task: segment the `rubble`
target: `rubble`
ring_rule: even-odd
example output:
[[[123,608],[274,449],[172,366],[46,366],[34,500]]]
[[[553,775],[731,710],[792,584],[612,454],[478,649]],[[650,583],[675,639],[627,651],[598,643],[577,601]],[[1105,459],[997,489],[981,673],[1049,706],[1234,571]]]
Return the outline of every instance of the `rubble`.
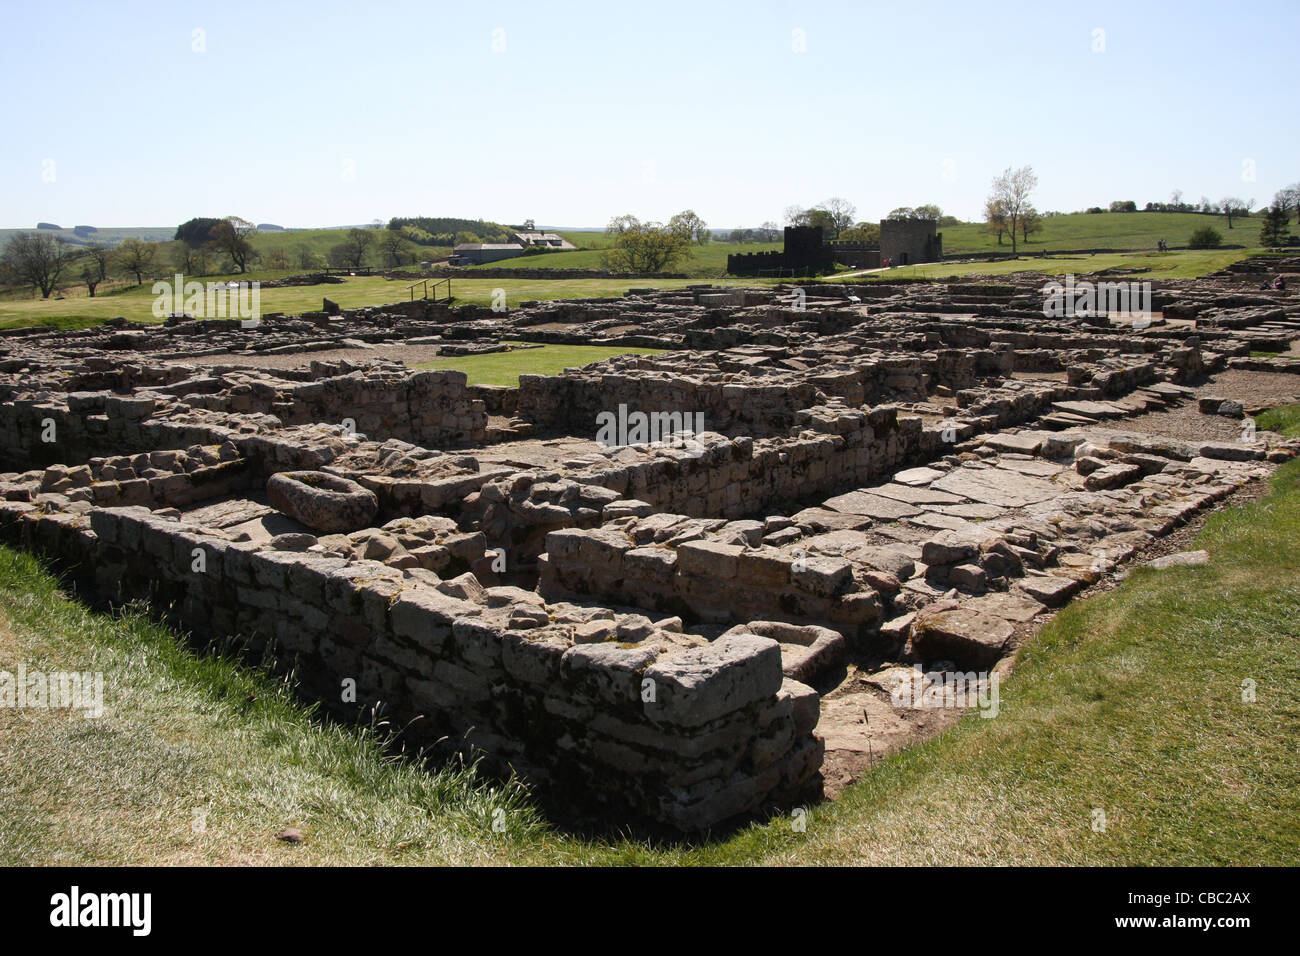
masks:
[[[1257,367],[1251,349],[1300,337],[1298,309],[1286,298],[1231,290],[1229,280],[1163,282],[1153,296],[1164,315],[1142,328],[1120,316],[1045,317],[1041,275],[1003,279],[742,289],[635,290],[621,299],[538,303],[506,313],[423,301],[241,323],[173,319],[161,326],[15,330],[0,339],[0,537],[53,558],[87,599],[109,605],[143,598],[198,639],[240,639],[296,671],[303,693],[342,715],[381,709],[420,746],[482,753],[490,770],[523,773],[549,805],[697,831],[818,796],[826,763],[861,768],[872,730],[845,722],[880,711],[907,665],[983,674],[1005,667],[1037,621],[1300,449],[1248,423],[1254,399],[1223,388],[1224,372],[1288,380],[1280,358]],[[409,369],[391,356],[414,344],[454,355],[513,348],[517,342],[664,348],[662,355],[622,355],[553,376],[522,375],[517,388],[470,386],[462,372]],[[1181,412],[1188,433],[1163,433],[1160,422]],[[267,367],[266,356],[302,356],[294,367]],[[312,353],[342,350],[358,358],[315,362]],[[1199,562],[1176,554],[1152,566]]]

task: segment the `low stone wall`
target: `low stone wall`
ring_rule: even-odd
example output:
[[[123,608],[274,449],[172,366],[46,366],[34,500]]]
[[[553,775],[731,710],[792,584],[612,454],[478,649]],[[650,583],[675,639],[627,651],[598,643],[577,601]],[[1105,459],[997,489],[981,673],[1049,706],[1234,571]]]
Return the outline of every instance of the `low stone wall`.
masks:
[[[599,529],[554,531],[547,536],[539,584],[540,593],[550,596],[579,595],[684,616],[689,620],[719,621],[766,619],[827,625],[856,638],[880,622],[883,605],[876,591],[855,579],[849,561],[823,556],[792,557],[773,548],[749,548],[702,539],[673,545],[631,539],[620,526]],[[662,515],[665,522],[682,516]]]
[[[835,492],[901,468],[922,464],[947,453],[976,433],[1022,423],[1048,411],[1053,402],[1076,396],[1077,390],[1066,385],[1027,382],[1013,391],[960,391],[955,398],[963,407],[961,417],[929,425],[916,415],[900,415],[897,406],[888,405],[862,410],[835,403],[799,411],[793,435],[769,439],[736,438],[706,433],[695,437],[699,447],[615,448],[566,473],[521,474],[488,483],[465,501],[470,520],[486,534],[490,547],[505,546],[516,562],[526,562],[544,550],[546,534],[564,528],[590,528],[600,524],[606,507],[627,499],[646,503],[654,509],[691,516],[735,519],[764,515],[769,509]]]
[[[738,432],[758,438],[785,434],[799,422],[799,412],[818,404],[818,391],[852,405],[883,402],[895,398],[924,401],[930,388],[938,384],[955,390],[976,385],[979,376],[1011,371],[1010,351],[941,349],[920,355],[862,357],[803,375],[798,379],[748,376],[736,370],[732,384],[696,380],[679,374],[637,370],[583,370],[557,376],[523,375],[513,399],[513,413],[543,428],[564,429],[575,435],[596,435],[600,414],[617,412],[620,406],[632,412],[700,414],[707,430],[725,433]]]
[[[247,489],[251,483],[250,469],[233,444],[227,443],[219,447],[193,447],[184,451],[158,451],[133,455],[91,459],[87,464],[73,467],[53,465],[45,469],[39,489],[40,493],[64,494],[73,501],[87,501],[98,507],[143,505],[152,508],[180,508]]]
[[[486,437],[487,413],[484,403],[469,392],[465,373],[451,370],[433,370],[383,375],[357,373],[281,387],[255,382],[213,395],[190,396],[185,399],[191,406],[223,411],[273,413],[285,425],[352,422],[354,431],[376,439],[395,438],[431,447],[482,443]]]
[[[816,389],[808,382],[776,382],[769,384],[753,381],[728,385],[696,382],[681,376],[629,375],[612,373],[595,375],[584,374],[555,376],[521,375],[515,413],[541,427],[569,430],[573,435],[597,435],[599,414],[617,411],[621,405],[629,412],[702,414],[705,428],[716,432],[740,427],[755,435],[781,434],[793,425],[795,412],[816,402]]]
[[[58,463],[69,465],[81,464],[94,457],[150,450],[159,446],[148,440],[143,423],[155,410],[155,400],[143,397],[125,397],[101,393],[70,393],[66,397],[17,399],[0,407],[0,454],[6,462],[19,467],[30,467]],[[191,443],[172,443],[171,448]]]
[[[90,515],[51,512],[25,502],[0,502],[0,537],[45,554],[76,574],[79,587],[101,601],[146,596],[176,624],[203,638],[245,635],[255,653],[271,645],[278,660],[293,664],[306,692],[337,712],[354,712],[382,704],[414,742],[483,749],[493,770],[515,769],[551,791],[625,821],[656,821],[686,831],[703,829],[770,803],[787,801],[820,784],[821,740],[811,733],[817,721],[814,692],[784,677],[778,642],[749,634],[734,634],[712,642],[656,626],[644,617],[546,603],[515,588],[489,589],[469,600],[440,591],[429,571],[405,572],[376,562],[266,549],[211,537],[142,508],[97,509]],[[607,639],[590,636],[593,619],[607,625]],[[354,685],[355,705],[343,702]]]

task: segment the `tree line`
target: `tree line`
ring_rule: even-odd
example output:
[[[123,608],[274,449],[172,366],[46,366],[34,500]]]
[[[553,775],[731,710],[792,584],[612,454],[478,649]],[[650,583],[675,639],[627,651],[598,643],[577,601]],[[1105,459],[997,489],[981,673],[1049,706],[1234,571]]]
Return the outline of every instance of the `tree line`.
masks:
[[[304,243],[294,251],[276,250],[260,253],[251,240],[257,229],[252,223],[234,215],[222,219],[197,217],[179,225],[171,244],[128,238],[116,246],[94,241],[74,244],[46,231],[16,233],[0,252],[0,285],[32,288],[44,299],[70,283],[84,284],[92,298],[100,286],[114,278],[133,279],[137,286],[154,276],[173,269],[187,275],[243,274],[256,264],[272,270],[341,268],[360,269],[372,264],[390,268],[411,264],[417,260],[417,250],[401,231],[351,228],[324,255]]]

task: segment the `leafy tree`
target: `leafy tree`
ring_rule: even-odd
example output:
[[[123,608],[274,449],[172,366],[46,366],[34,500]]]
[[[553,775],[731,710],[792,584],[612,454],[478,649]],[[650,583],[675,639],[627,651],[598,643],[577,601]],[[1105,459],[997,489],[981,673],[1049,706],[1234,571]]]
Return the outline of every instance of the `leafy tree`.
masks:
[[[214,243],[210,241],[195,249],[192,256],[192,265],[195,275],[207,275],[213,271],[212,262],[218,253]]]
[[[1137,211],[1137,206],[1134,200],[1122,201],[1116,201],[1110,202],[1109,211],[1113,213],[1128,213]]]
[[[1031,204],[1025,209],[1020,218],[1019,224],[1024,242],[1028,244],[1030,234],[1041,230],[1042,226],[1041,216]]]
[[[117,252],[117,258],[123,270],[135,276],[138,286],[142,284],[144,274],[153,268],[159,248],[158,244],[154,242],[147,242],[134,238],[130,238],[123,241],[119,246]]]
[[[874,242],[880,240],[880,229],[878,225],[865,222],[859,222],[854,226],[841,232],[838,237],[840,241],[859,242]]]
[[[692,210],[688,209],[671,217],[667,227],[685,238],[687,242],[702,245],[708,242],[711,236],[706,223]]]
[[[211,230],[212,239],[218,250],[228,255],[241,274],[245,272],[248,261],[255,255],[250,238],[256,231],[254,224],[235,216],[229,216],[219,222]]]
[[[824,237],[834,236],[838,232],[833,214],[827,210],[819,207],[815,207],[806,211],[806,221],[804,225],[821,228]]]
[[[266,264],[269,269],[286,269],[290,268],[290,259],[288,254],[282,250],[275,250],[268,253],[266,257]]]
[[[1222,236],[1217,230],[1207,226],[1196,230],[1192,233],[1188,244],[1190,249],[1207,249],[1218,248],[1222,242]]]
[[[182,241],[193,247],[197,247],[213,238],[212,231],[222,220],[215,218],[208,218],[198,217],[181,224],[177,229],[174,237],[175,241]]]
[[[913,220],[913,219],[938,222],[943,218],[942,210],[935,204],[924,204],[914,207],[899,207],[893,210],[886,216],[886,220]]]
[[[613,247],[601,257],[607,268],[617,271],[648,273],[664,271],[689,251],[689,240],[679,232],[659,223],[649,222],[627,227],[618,236]]]
[[[1289,211],[1281,201],[1276,200],[1265,214],[1260,234],[1260,245],[1269,248],[1277,247],[1287,244],[1289,233],[1288,221]]]
[[[386,264],[390,267],[397,267],[410,260],[406,240],[400,232],[390,230],[382,234],[379,241],[379,250]]]
[[[984,218],[986,223],[985,230],[991,234],[996,234],[999,245],[1002,245],[1002,238],[1008,228],[1007,217],[1001,201],[990,197],[985,203]]]
[[[1019,169],[1007,168],[1004,173],[993,180],[991,193],[988,198],[1000,204],[1013,245],[1013,255],[1017,250],[1017,232],[1020,220],[1027,210],[1031,208],[1030,196],[1039,183],[1031,167],[1027,165]]]

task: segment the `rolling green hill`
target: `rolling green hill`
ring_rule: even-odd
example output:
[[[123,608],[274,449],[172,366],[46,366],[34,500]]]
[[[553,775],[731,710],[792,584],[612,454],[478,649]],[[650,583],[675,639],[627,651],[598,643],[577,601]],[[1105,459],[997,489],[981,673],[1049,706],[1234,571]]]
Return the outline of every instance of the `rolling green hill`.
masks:
[[[1097,214],[1075,213],[1043,219],[1041,230],[1031,234],[1029,241],[1017,243],[1021,254],[1098,248],[1126,251],[1155,250],[1158,240],[1165,239],[1172,248],[1186,247],[1192,232],[1209,225],[1222,235],[1224,245],[1257,246],[1261,219],[1235,217],[1230,230],[1225,216],[1193,213],[1104,213]],[[613,241],[600,232],[563,232],[564,237],[579,247],[577,251],[553,252],[509,261],[520,268],[556,269],[601,269],[601,254]],[[781,249],[781,242],[740,244],[716,241],[693,248],[692,256],[672,268],[695,277],[721,277],[725,272],[727,255]],[[996,236],[986,232],[984,223],[961,223],[941,228],[945,254],[1004,252],[1010,254],[1013,246],[1006,235],[999,246]],[[495,263],[471,268],[509,267],[504,263]]]
[[[574,251],[550,252],[472,267],[469,269],[514,268],[545,269],[603,269],[602,257],[610,242],[601,234],[585,233],[569,233],[564,236],[580,248]],[[759,252],[782,249],[782,243],[755,243],[741,244],[718,242],[709,242],[702,246],[693,246],[689,257],[671,266],[667,271],[684,273],[691,277],[706,278],[720,277],[725,275],[728,254]]]
[[[1160,213],[1156,212],[1108,213],[1096,214],[1076,213],[1042,219],[1042,230],[1031,234],[1029,243],[1020,243],[1020,249],[1027,252],[1103,248],[1121,250],[1155,249],[1158,240],[1164,238],[1172,248],[1185,247],[1193,231],[1209,225],[1223,236],[1223,243],[1252,247],[1258,244],[1260,218],[1234,218],[1233,229],[1229,230],[1225,216],[1193,213]],[[1010,252],[1012,247],[1008,236],[999,247],[996,236],[987,233],[983,223],[963,223],[941,228],[945,254],[968,252]]]

